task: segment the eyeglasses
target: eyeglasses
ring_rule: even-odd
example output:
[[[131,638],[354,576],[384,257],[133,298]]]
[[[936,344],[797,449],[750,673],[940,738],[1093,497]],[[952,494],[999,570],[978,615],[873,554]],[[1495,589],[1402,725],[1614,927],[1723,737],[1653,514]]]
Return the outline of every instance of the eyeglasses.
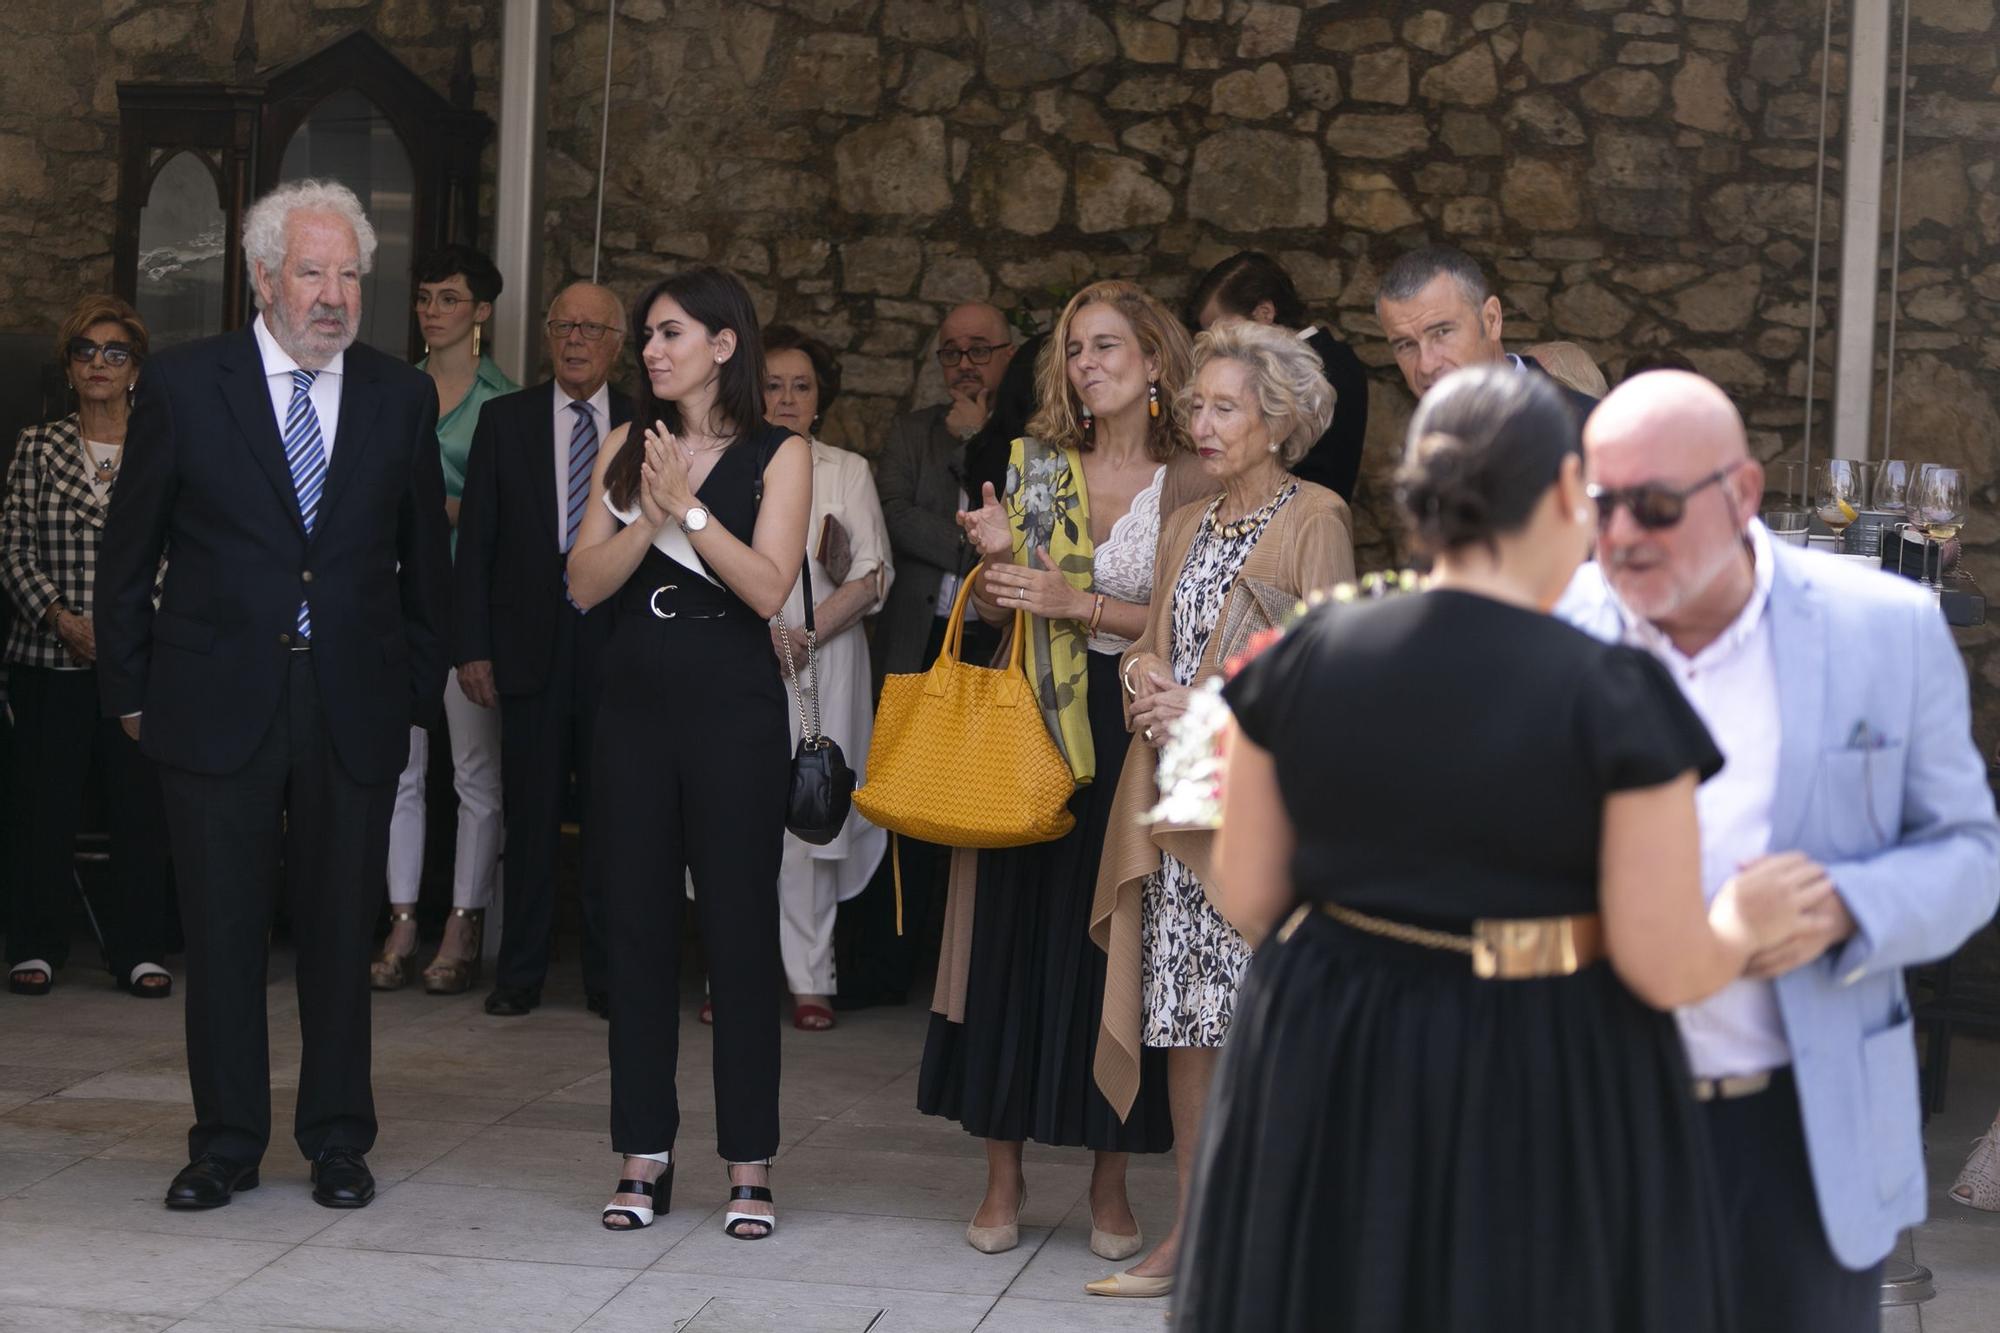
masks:
[[[115,341],[99,344],[86,337],[79,336],[71,339],[67,345],[67,354],[70,360],[78,365],[88,364],[101,353],[104,363],[110,367],[124,367],[136,357],[132,347],[129,343]]]
[[[1738,462],[1706,476],[1684,488],[1675,488],[1656,483],[1647,483],[1631,487],[1612,489],[1593,484],[1586,487],[1586,495],[1596,504],[1600,527],[1608,527],[1620,506],[1627,507],[1638,526],[1647,531],[1659,531],[1674,527],[1683,520],[1689,499],[1706,488],[1716,485],[1734,473],[1743,463]]]
[[[975,365],[984,365],[990,362],[996,351],[1012,344],[999,344],[973,343],[962,349],[951,347],[941,347],[935,355],[942,366],[948,369],[957,367],[963,359]]]
[[[566,339],[574,331],[586,341],[596,342],[615,330],[616,326],[590,321],[558,320],[553,319],[546,322],[546,329],[551,336],[558,339]]]

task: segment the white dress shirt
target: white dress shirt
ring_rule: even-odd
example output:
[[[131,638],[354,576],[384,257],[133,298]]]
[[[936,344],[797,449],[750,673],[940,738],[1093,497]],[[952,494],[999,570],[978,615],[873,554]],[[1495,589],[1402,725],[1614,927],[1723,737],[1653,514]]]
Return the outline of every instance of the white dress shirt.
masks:
[[[1668,668],[1725,757],[1725,767],[1697,790],[1703,890],[1710,902],[1742,864],[1771,852],[1772,812],[1779,767],[1781,728],[1772,625],[1768,610],[1774,574],[1768,531],[1753,520],[1746,534],[1755,565],[1753,593],[1736,620],[1717,639],[1692,657],[1684,656],[1662,632],[1618,603],[1626,642],[1649,652]],[[1720,1078],[1770,1071],[1793,1062],[1771,981],[1739,978],[1705,1001],[1675,1011],[1694,1076]]]
[[[573,400],[558,383],[554,390],[554,430],[555,526],[559,548],[564,535],[569,505],[568,486],[570,463],[570,445],[577,423],[576,413],[572,409]],[[611,429],[609,414],[609,383],[603,385],[585,402],[595,421],[600,452]]]
[[[278,344],[267,326],[265,314],[260,311],[253,327],[281,440],[295,390],[290,373],[303,368]],[[337,432],[344,364],[344,350],[334,357],[316,376],[308,393],[319,422],[326,461],[330,465]]]

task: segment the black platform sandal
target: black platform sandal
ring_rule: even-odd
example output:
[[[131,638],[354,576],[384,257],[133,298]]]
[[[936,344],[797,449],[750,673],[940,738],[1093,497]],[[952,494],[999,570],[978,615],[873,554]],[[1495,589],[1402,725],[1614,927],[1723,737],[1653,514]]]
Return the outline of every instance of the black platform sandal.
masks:
[[[766,1185],[732,1185],[729,1196],[732,1203],[739,1201],[754,1201],[773,1205],[772,1214],[743,1213],[732,1209],[726,1211],[723,1231],[734,1240],[762,1240],[775,1232],[777,1223],[772,1190]],[[768,1170],[772,1164],[772,1159],[727,1164],[731,1166],[763,1166]],[[762,1232],[751,1230],[754,1225],[765,1228]]]
[[[670,1160],[660,1175],[652,1180],[629,1177],[620,1179],[614,1194],[637,1195],[648,1198],[652,1206],[625,1205],[616,1203],[606,1204],[600,1220],[605,1229],[616,1232],[636,1231],[649,1227],[657,1216],[670,1212],[674,1165]]]

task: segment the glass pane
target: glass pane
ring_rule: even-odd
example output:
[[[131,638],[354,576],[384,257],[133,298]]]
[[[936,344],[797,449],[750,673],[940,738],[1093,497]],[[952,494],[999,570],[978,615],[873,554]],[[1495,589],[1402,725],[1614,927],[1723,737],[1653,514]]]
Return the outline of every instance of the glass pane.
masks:
[[[388,120],[360,93],[350,90],[332,95],[315,108],[287,145],[280,168],[281,181],[310,177],[336,180],[356,191],[379,240],[372,271],[364,279],[360,340],[398,357],[408,352],[415,206],[413,170],[409,156]]]
[[[220,205],[215,180],[208,167],[193,153],[183,151],[172,158],[157,174],[140,215],[136,307],[148,326],[150,344],[156,349],[224,331],[224,265],[226,217]]]

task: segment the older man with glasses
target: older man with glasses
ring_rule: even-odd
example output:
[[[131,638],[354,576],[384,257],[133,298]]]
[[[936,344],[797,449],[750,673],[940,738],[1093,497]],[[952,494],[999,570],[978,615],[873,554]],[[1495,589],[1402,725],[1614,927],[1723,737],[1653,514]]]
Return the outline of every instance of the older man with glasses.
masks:
[[[1926,1197],[1915,1051],[1902,969],[1948,955],[1991,917],[2000,894],[2000,826],[1971,729],[1966,670],[1935,603],[1903,579],[1775,544],[1755,516],[1763,484],[1735,407],[1713,383],[1669,369],[1630,378],[1589,417],[1583,436],[1599,524],[1597,563],[1583,567],[1557,612],[1586,630],[1647,649],[1671,671],[1727,760],[1697,794],[1703,881],[1711,898],[1745,864],[1779,859],[1812,901],[1794,937],[1750,959],[1741,979],[1677,1015],[1724,1197],[1722,1238],[1736,1326],[1779,1333],[1876,1329],[1881,1268],[1901,1229],[1924,1218]]]
[[[883,674],[918,672],[935,659],[969,553],[955,517],[968,503],[967,449],[992,415],[993,399],[1015,350],[1005,315],[990,303],[970,302],[951,309],[940,326],[936,353],[950,398],[946,402],[917,409],[895,420],[876,464],[876,482],[898,575],[875,627],[873,661],[877,690]],[[906,918],[917,925],[905,938],[896,936],[888,869],[842,911],[853,923],[850,954],[841,964],[837,1010],[903,1001],[912,977],[916,936],[947,865],[944,850],[906,840],[900,847]],[[968,610],[964,657],[983,662],[997,644],[996,636]]]
[[[573,771],[582,811],[595,711],[594,666],[613,626],[608,608],[584,613],[568,598],[564,562],[576,536],[600,442],[629,419],[630,405],[606,383],[624,341],[623,313],[616,297],[604,287],[579,282],[563,290],[550,307],[545,328],[553,379],[486,403],[473,438],[460,514],[454,594],[453,650],[462,689],[475,705],[500,709],[504,832],[503,920],[495,984],[484,1005],[490,1015],[520,1017],[539,1005],[551,951],[557,859],[565,793]],[[583,980],[588,1007],[605,1016],[608,985],[599,906],[586,877],[583,892]]]

